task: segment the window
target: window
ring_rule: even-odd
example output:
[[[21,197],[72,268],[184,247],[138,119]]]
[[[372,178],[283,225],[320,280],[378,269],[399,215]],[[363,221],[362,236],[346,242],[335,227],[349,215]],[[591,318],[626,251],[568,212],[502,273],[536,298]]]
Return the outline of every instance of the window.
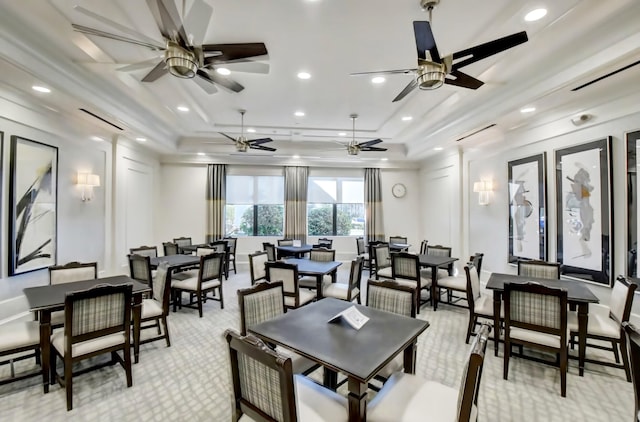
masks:
[[[282,236],[284,224],[284,176],[259,176],[227,175],[226,182],[225,231],[226,235],[241,236]]]
[[[308,236],[352,236],[364,234],[364,183],[363,178],[309,177],[307,214],[308,222]]]

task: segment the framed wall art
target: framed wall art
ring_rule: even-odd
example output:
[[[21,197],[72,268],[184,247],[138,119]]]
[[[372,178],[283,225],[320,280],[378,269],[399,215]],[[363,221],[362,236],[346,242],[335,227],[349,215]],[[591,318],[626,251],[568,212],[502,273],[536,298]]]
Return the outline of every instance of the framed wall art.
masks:
[[[546,260],[547,255],[546,216],[546,153],[536,155],[508,162],[509,223],[509,262],[514,263],[521,259]]]
[[[638,269],[637,244],[639,236],[638,229],[638,225],[640,208],[638,206],[638,193],[637,178],[638,162],[637,149],[640,148],[640,130],[626,133],[627,161],[627,238],[627,269],[626,274],[631,277],[638,277],[639,272]]]
[[[612,281],[611,273],[613,262],[612,182],[611,157],[610,153],[612,137],[607,138],[555,151],[557,212],[557,262],[562,263],[561,272],[565,276],[610,286]]]
[[[34,141],[11,135],[9,199],[9,263],[8,267],[10,276],[40,269],[56,264],[57,228],[57,148]]]

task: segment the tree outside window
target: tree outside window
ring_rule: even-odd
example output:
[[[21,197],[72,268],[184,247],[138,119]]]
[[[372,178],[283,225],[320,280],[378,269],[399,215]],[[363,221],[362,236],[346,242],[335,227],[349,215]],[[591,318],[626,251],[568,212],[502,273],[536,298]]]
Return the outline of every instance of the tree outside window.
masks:
[[[282,236],[284,231],[284,176],[250,176],[228,175],[227,180],[225,215],[226,234],[234,236]]]
[[[348,178],[314,177],[309,177],[309,184],[308,205],[307,210],[308,236],[349,236],[362,235],[364,231],[364,179]]]

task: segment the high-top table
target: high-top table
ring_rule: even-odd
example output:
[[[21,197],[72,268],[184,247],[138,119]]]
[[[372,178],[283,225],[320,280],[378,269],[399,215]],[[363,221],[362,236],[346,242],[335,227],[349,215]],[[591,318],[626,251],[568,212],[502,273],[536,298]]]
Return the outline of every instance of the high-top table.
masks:
[[[27,288],[23,289],[31,310],[39,313],[41,359],[44,393],[48,393],[50,382],[49,378],[50,360],[51,315],[53,311],[63,310],[66,294],[72,292],[86,290],[102,284],[118,285],[127,284],[132,284],[132,305],[134,348],[135,363],[139,361],[141,310],[142,294],[151,291],[150,286],[124,275],[59,284]]]
[[[451,276],[453,269],[453,263],[458,260],[458,258],[434,255],[427,254],[423,254],[419,256],[419,262],[422,267],[427,267],[431,269],[431,276],[432,280],[431,285],[431,298],[434,311],[437,311],[437,303],[439,302],[440,290],[437,286],[438,268],[446,268]]]
[[[348,401],[349,421],[366,421],[366,401],[368,382],[388,363],[403,352],[405,373],[415,373],[415,350],[418,336],[430,326],[427,321],[403,316],[332,298],[326,298],[320,301],[309,304],[262,323],[253,326],[248,330],[266,342],[273,343],[286,347],[325,367],[324,383],[329,388],[336,389],[337,371],[348,376]],[[326,322],[332,317],[351,306],[355,306],[359,311],[370,319],[360,330],[356,330],[343,321],[332,323]]]
[[[326,262],[318,261],[314,261],[302,258],[290,258],[284,260],[286,263],[298,265],[298,275],[316,277],[316,284],[317,300],[321,300],[323,298],[322,293],[322,287],[323,277],[329,274],[332,278],[332,282],[336,283],[337,269],[342,263],[338,261],[330,261]]]
[[[522,284],[533,281],[550,288],[559,288],[567,290],[568,303],[577,305],[578,311],[579,335],[579,375],[583,376],[584,372],[584,368],[587,333],[588,313],[589,303],[598,303],[599,299],[592,293],[584,282],[573,280],[557,280],[515,275],[514,274],[492,273],[487,284],[487,289],[493,290],[494,308],[494,355],[498,356],[498,345],[500,333],[499,326],[499,318],[501,306],[501,298],[504,291],[504,285],[507,283],[518,283]]]
[[[292,256],[296,258],[302,258],[305,254],[310,252],[312,249],[312,245],[304,244],[306,245],[295,246],[291,245],[283,246],[276,246],[277,256],[278,259],[286,257]]]

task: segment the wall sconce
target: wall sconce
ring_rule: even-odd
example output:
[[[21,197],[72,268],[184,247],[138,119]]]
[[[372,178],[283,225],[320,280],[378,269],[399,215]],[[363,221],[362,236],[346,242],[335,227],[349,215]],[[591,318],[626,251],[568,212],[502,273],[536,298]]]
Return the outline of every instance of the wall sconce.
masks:
[[[474,182],[473,188],[473,192],[479,193],[478,202],[479,205],[488,205],[490,202],[490,193],[493,189],[492,181],[482,180],[484,181]]]
[[[77,177],[76,184],[82,187],[82,201],[90,201],[93,197],[93,187],[100,187],[100,179],[99,175],[88,173],[78,172]]]

